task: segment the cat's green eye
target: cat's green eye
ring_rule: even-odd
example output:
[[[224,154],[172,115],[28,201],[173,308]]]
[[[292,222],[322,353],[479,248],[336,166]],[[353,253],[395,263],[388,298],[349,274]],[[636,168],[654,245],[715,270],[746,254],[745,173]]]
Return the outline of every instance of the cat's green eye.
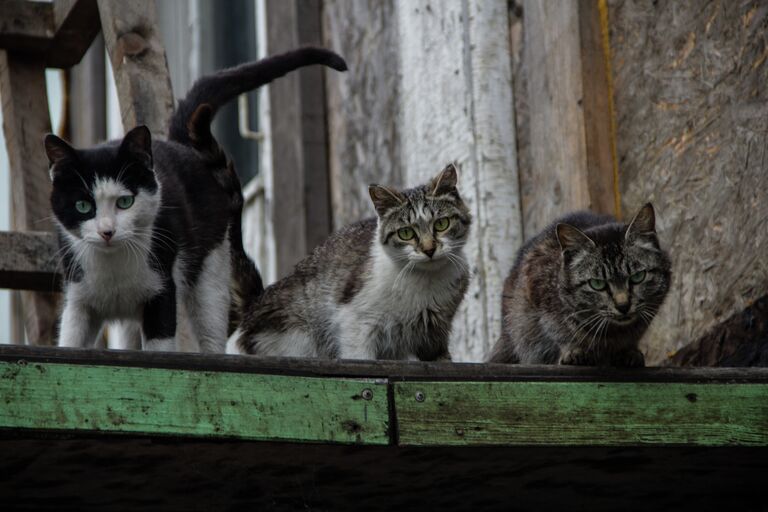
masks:
[[[594,279],[594,278],[589,280],[589,284],[591,288],[597,291],[601,291],[605,289],[607,285],[606,281],[601,279]]]
[[[82,214],[88,214],[92,209],[92,203],[86,200],[80,200],[75,203],[75,207],[78,212]]]
[[[631,275],[629,279],[632,284],[638,284],[644,281],[646,277],[646,271],[643,270],[635,273]]]
[[[434,223],[434,228],[437,232],[441,232],[447,230],[450,224],[450,219],[447,217],[437,219]]]
[[[415,231],[410,227],[403,227],[405,228],[400,228],[397,232],[398,237],[402,240],[407,241],[413,239],[415,236]]]
[[[126,195],[118,197],[116,204],[118,208],[123,209],[128,209],[133,205],[134,201],[134,196],[130,195]]]

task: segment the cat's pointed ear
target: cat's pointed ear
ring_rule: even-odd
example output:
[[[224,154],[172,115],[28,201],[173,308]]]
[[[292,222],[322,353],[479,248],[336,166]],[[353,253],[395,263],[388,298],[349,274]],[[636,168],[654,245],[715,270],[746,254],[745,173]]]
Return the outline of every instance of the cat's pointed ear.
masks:
[[[49,175],[52,182],[56,174],[57,170],[63,167],[56,165],[69,161],[73,161],[77,158],[75,149],[62,139],[51,133],[45,135],[44,143],[45,149],[49,162]]]
[[[124,137],[119,149],[120,156],[131,158],[137,161],[149,169],[152,169],[152,143],[151,134],[148,128],[144,125],[140,125],[129,131]]]
[[[595,242],[579,229],[569,224],[559,223],[556,227],[556,235],[562,251],[587,248],[595,246]]]
[[[625,234],[625,239],[629,241],[645,235],[655,235],[655,214],[654,209],[651,203],[646,203],[633,218],[628,227]]]
[[[455,163],[450,163],[436,176],[430,181],[430,195],[435,196],[443,194],[455,192],[456,190],[458,179],[458,169]]]
[[[405,201],[405,197],[399,192],[391,188],[375,184],[369,185],[369,193],[372,201],[379,216],[380,216],[387,212],[389,209],[401,206]]]

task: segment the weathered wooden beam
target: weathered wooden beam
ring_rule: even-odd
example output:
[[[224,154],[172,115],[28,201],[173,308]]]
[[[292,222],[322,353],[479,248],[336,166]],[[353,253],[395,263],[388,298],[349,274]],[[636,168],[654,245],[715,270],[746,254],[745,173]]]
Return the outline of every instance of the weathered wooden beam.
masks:
[[[275,238],[276,274],[277,278],[287,275],[296,263],[308,253],[306,236],[307,222],[305,203],[305,162],[303,146],[301,87],[300,73],[290,73],[269,86],[270,122],[270,141],[272,153],[271,172],[267,193],[272,196],[271,203],[274,209],[270,214],[273,220],[273,231]],[[268,0],[266,4],[267,50],[272,55],[298,47],[299,39],[297,25],[297,1]]]
[[[121,110],[123,126],[127,130],[141,124],[147,125],[153,135],[163,137],[167,136],[169,120],[173,110],[173,97],[164,48],[157,27],[155,4],[153,0],[136,0],[129,2],[117,2],[110,0],[98,0],[98,6],[105,42],[112,66]]]
[[[43,54],[48,50],[55,34],[54,14],[52,4],[44,2],[31,2],[27,0],[5,0],[0,11],[0,48],[24,54],[39,55]]]
[[[481,383],[412,382],[394,384],[399,444],[407,446],[477,445],[523,445],[640,446],[647,445],[734,446],[768,446],[768,384],[644,383],[594,383],[512,382]]]
[[[15,362],[0,362],[0,395],[4,399],[0,411],[0,428],[64,431],[97,431],[101,433],[130,433],[225,438],[366,444],[389,444],[389,416],[386,384],[370,379],[317,378],[123,367]]]
[[[41,61],[31,61],[0,49],[0,94],[2,98],[3,126],[11,169],[12,207],[12,226],[14,230],[23,231],[51,230],[49,198],[50,190],[50,179],[48,175],[48,162],[42,147],[42,141],[45,134],[51,131],[45,77],[45,64]],[[54,344],[57,295],[44,293],[22,292],[26,334],[30,343],[47,345]]]
[[[20,290],[31,290],[49,292],[60,290],[60,277],[57,272],[57,245],[54,233],[44,232],[0,232],[0,288],[6,288]]]
[[[552,365],[532,366],[468,363],[430,363],[395,361],[348,361],[295,358],[238,357],[220,354],[164,353],[133,351],[116,351],[4,345],[0,344],[0,361],[17,361],[106,366],[177,369],[211,372],[229,372],[324,377],[365,378],[383,378],[395,382],[407,381],[448,382],[524,382],[659,383],[703,383],[714,384],[747,383],[768,384],[768,368],[682,368],[660,367],[636,369],[583,367]]]
[[[90,47],[101,28],[97,0],[54,0],[53,5],[54,22],[56,33],[46,58],[47,67],[68,68],[79,63]]]
[[[301,105],[301,130],[303,158],[305,226],[306,251],[309,252],[324,241],[332,230],[332,210],[330,204],[330,182],[328,158],[325,74],[330,72],[321,66],[313,66],[299,70],[299,100]],[[323,3],[319,0],[302,0],[297,2],[296,13],[298,46],[323,46],[321,11]]]
[[[555,0],[525,0],[523,4],[524,56],[527,73],[527,97],[530,114],[530,168],[521,173],[522,186],[527,192],[523,199],[525,234],[528,239],[560,215],[578,209],[589,209],[603,213],[618,214],[617,179],[610,80],[599,0],[581,0],[577,2],[562,2]]]
[[[33,59],[42,60],[47,67],[66,68],[78,63],[89,47],[100,27],[96,0],[57,0],[51,3],[25,0],[4,0],[0,12],[0,48]]]

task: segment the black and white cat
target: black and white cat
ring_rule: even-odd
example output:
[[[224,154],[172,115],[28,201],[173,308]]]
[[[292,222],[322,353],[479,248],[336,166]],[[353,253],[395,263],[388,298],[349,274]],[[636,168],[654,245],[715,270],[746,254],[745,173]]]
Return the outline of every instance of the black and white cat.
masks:
[[[222,71],[197,81],[171,117],[168,141],[153,140],[147,127],[134,127],[121,141],[108,142],[90,149],[75,149],[51,133],[44,140],[53,184],[51,202],[63,257],[65,298],[58,345],[76,347],[93,346],[105,321],[115,322],[129,339],[141,341],[142,348],[152,350],[177,350],[177,314],[185,313],[197,346],[204,352],[223,352],[226,340],[231,299],[230,288],[248,297],[260,295],[263,286],[257,270],[243,250],[241,233],[242,191],[233,166],[210,133],[210,123],[218,108],[238,95],[265,84],[293,70],[318,63],[340,71],[347,70],[344,60],[333,52],[317,48],[305,48]]]

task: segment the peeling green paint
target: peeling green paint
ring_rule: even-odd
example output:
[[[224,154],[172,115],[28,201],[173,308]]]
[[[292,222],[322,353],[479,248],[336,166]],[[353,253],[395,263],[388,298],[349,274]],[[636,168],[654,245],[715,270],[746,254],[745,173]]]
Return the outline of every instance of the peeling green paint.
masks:
[[[380,444],[388,444],[388,406],[386,385],[367,379],[324,378],[107,366],[36,363],[32,364],[0,362],[0,428],[73,430],[270,440]],[[370,399],[363,399],[361,394],[366,389],[373,390]]]
[[[582,445],[589,446],[638,445],[768,446],[768,384],[580,382],[406,382],[393,383],[400,445],[421,446],[454,445]]]

